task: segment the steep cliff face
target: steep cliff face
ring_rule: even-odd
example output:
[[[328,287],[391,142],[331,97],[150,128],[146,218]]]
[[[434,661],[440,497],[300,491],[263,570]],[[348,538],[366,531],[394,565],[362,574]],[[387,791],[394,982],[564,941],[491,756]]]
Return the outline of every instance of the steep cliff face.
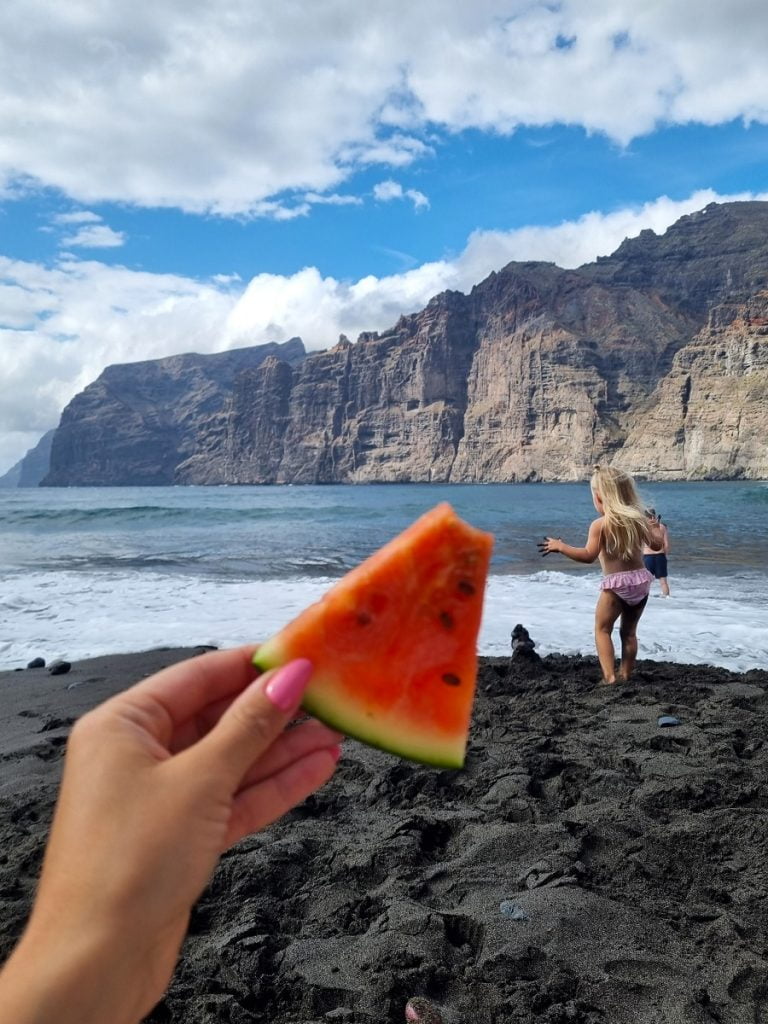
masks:
[[[192,479],[201,482],[469,481],[579,478],[596,459],[608,457],[623,443],[626,414],[648,398],[660,375],[669,369],[675,352],[691,334],[696,321],[629,287],[612,289],[548,264],[515,264],[486,280],[467,296],[449,292],[434,298],[422,313],[404,319],[388,334],[363,336],[355,346],[345,342],[328,352],[310,356],[293,372],[281,372],[273,360],[239,378],[230,411],[230,430],[195,464]]]
[[[725,301],[743,302],[765,285],[768,266],[768,201],[723,204],[710,204],[702,210],[681,218],[660,237],[650,230],[643,230],[638,237],[625,240],[614,254],[580,268],[580,272],[609,285],[626,285],[658,295],[669,304],[698,318],[701,325],[705,324],[711,307]]]
[[[458,293],[445,293],[432,300],[421,314],[401,319],[393,331],[381,336],[366,336],[353,346],[343,344],[326,355],[308,359],[299,372],[291,395],[290,416],[285,435],[285,453],[277,480],[419,481],[447,479],[461,435],[468,376],[476,346],[472,299]]]
[[[238,377],[228,414],[228,429],[197,459],[188,463],[191,483],[421,481],[448,479],[461,436],[467,400],[467,382],[477,344],[473,298],[457,293],[445,293],[432,300],[421,314],[403,318],[390,333],[363,335],[355,346],[344,340],[329,351],[309,356],[293,369],[272,359]]]
[[[107,367],[98,379],[72,400],[63,413],[52,443],[49,472],[42,482],[43,486],[72,485],[152,485],[176,483],[176,468],[226,425],[221,416],[230,399],[236,375],[257,365],[272,354],[290,362],[303,359],[304,347],[298,338],[281,345],[272,344],[209,355],[186,354],[161,359]]]
[[[677,353],[670,372],[661,379],[651,398],[650,407],[635,418],[618,463],[633,471],[660,479],[737,478],[768,479],[768,291],[762,290],[745,303],[726,303],[712,309],[708,325]]]
[[[596,461],[611,457],[624,441],[626,417],[637,404],[644,401],[692,329],[692,320],[666,307],[660,300],[627,287],[613,289],[550,266],[532,265],[527,268],[510,267],[477,288],[485,310],[479,347],[470,373],[464,434],[449,478],[461,480],[553,480],[582,478]]]
[[[37,487],[48,472],[50,460],[50,455],[55,429],[51,429],[45,433],[37,444],[27,452],[25,456],[0,478],[0,488]]]
[[[515,263],[490,276],[467,295],[448,291],[383,334],[366,333],[353,345],[343,338],[335,348],[301,358],[302,351],[267,346],[247,364],[234,358],[225,379],[186,362],[182,373],[165,362],[111,368],[66,409],[54,442],[49,483],[267,483],[556,480],[584,478],[596,461],[611,460],[630,466],[637,474],[666,477],[767,476],[764,444],[766,387],[762,330],[768,286],[768,202],[719,205],[681,219],[661,237],[649,231],[623,243],[612,256],[570,272],[545,263]]]

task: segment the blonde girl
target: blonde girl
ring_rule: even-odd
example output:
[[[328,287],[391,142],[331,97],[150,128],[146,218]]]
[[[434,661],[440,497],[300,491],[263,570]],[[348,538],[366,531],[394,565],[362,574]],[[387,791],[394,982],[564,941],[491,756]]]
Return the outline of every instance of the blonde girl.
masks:
[[[611,685],[617,681],[612,633],[616,621],[620,618],[621,660],[618,678],[624,682],[632,675],[637,655],[637,625],[647,602],[653,576],[644,566],[642,552],[648,537],[648,520],[631,476],[613,467],[597,466],[590,481],[593,503],[600,516],[591,523],[585,547],[576,547],[566,544],[559,538],[547,537],[537,545],[542,555],[558,552],[575,561],[590,564],[599,558],[603,573],[595,615],[595,642],[604,682]]]

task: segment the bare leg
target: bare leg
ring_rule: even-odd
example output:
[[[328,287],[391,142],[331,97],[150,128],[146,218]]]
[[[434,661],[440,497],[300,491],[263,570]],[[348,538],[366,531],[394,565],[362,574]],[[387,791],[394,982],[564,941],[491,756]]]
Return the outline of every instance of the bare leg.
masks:
[[[621,615],[620,631],[621,643],[621,653],[620,678],[626,682],[631,676],[634,669],[637,655],[638,645],[636,631],[638,622],[647,603],[647,597],[637,605],[630,605],[624,604]]]
[[[602,590],[598,599],[595,614],[595,639],[598,657],[603,675],[604,682],[611,684],[616,683],[615,666],[615,653],[612,638],[612,631],[615,623],[622,611],[623,605],[619,598],[610,590]]]
[[[667,578],[665,577],[663,578],[659,578],[659,582],[661,591],[663,597],[670,597],[670,590]]]

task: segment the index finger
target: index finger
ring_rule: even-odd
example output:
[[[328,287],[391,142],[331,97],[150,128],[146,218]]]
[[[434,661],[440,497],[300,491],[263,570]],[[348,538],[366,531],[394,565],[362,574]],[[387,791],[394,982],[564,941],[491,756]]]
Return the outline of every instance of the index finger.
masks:
[[[236,696],[261,673],[252,663],[252,658],[259,645],[252,644],[237,648],[207,653],[178,663],[163,670],[127,690],[115,699],[141,705],[150,702],[161,707],[167,716],[170,727],[175,728],[214,702]]]

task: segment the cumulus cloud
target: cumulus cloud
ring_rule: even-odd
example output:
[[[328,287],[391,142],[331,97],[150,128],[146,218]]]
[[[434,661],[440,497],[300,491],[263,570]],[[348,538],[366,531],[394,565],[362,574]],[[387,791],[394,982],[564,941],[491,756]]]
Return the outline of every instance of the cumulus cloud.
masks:
[[[203,283],[173,275],[144,273],[97,262],[63,258],[54,268],[0,257],[0,308],[4,309],[0,322],[0,472],[10,466],[48,429],[57,424],[63,406],[109,364],[134,361],[187,351],[214,351],[227,344],[222,328],[238,297],[229,282]]]
[[[420,191],[415,189],[404,189],[400,183],[390,179],[378,183],[374,186],[373,191],[374,198],[378,201],[383,202],[406,198],[412,201],[416,209],[429,208],[429,201],[426,195]]]
[[[118,0],[96,4],[9,0],[0,7],[0,196],[13,196],[31,182],[55,187],[82,204],[111,200],[188,210],[289,219],[306,214],[312,202],[302,194],[330,195],[357,170],[372,165],[403,167],[439,150],[440,135],[470,129],[507,133],[522,125],[574,124],[624,143],[658,125],[768,120],[768,25],[763,0],[699,0],[694,14],[682,3],[638,3],[634,0],[423,0],[398,0],[376,7],[347,0],[327,4],[186,0],[166,0],[142,9],[142,18]]]
[[[680,202],[663,197],[642,206],[605,213],[594,212],[553,227],[525,227],[507,232],[475,232],[456,259],[433,261],[388,277],[367,276],[351,283],[323,275],[312,266],[291,275],[260,274],[244,285],[236,275],[218,275],[206,283],[171,274],[155,274],[64,257],[52,268],[0,257],[0,463],[0,473],[9,467],[50,427],[55,426],[65,402],[97,377],[106,364],[160,357],[186,351],[209,352],[301,336],[310,350],[331,347],[342,332],[353,338],[364,330],[383,330],[393,325],[400,315],[420,310],[432,296],[446,289],[466,290],[511,260],[542,259],[570,268],[614,251],[623,239],[649,227],[660,233],[681,216],[714,201],[768,198],[768,194],[725,196],[703,190]]]

